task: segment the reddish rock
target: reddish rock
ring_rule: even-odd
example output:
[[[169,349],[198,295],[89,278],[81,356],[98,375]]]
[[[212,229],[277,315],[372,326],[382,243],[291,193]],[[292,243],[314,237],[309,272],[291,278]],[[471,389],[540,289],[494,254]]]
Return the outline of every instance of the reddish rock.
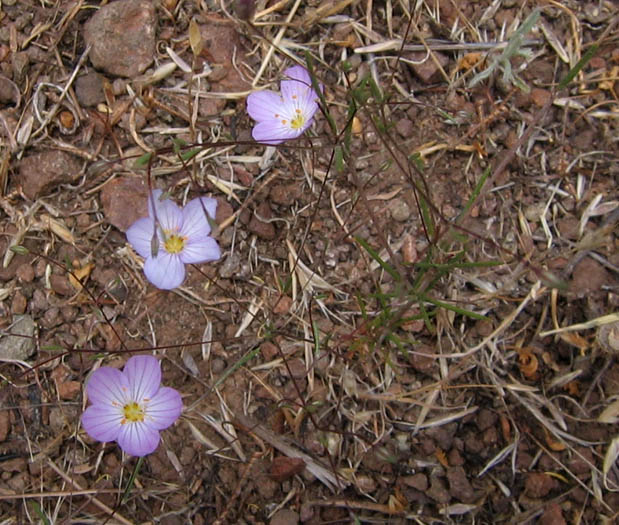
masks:
[[[438,503],[444,504],[448,503],[451,499],[450,493],[445,486],[445,484],[440,478],[436,477],[431,477],[431,486],[426,492],[427,495]]]
[[[50,275],[50,282],[51,286],[55,293],[59,295],[66,296],[70,296],[76,293],[76,291],[70,284],[68,279],[65,275],[55,274]]]
[[[79,101],[82,106],[95,106],[100,103],[105,102],[105,98],[103,90],[103,77],[99,74],[93,71],[92,71],[87,74],[79,77],[76,80],[75,92]]]
[[[447,477],[449,484],[450,493],[452,497],[462,502],[467,503],[474,501],[474,491],[467,477],[463,467],[457,466],[459,467],[452,467],[447,470]]]
[[[82,385],[79,381],[66,381],[58,383],[57,388],[60,399],[67,400],[75,399],[81,391]]]
[[[412,475],[408,476],[404,476],[402,479],[403,483],[407,486],[415,489],[419,491],[424,492],[428,487],[428,483],[427,476],[422,473]]]
[[[599,263],[589,257],[586,257],[577,264],[573,271],[572,277],[572,281],[569,286],[570,290],[580,296],[597,292],[600,292],[603,285],[610,284],[612,280],[608,271]]]
[[[443,78],[439,69],[432,58],[425,52],[412,52],[406,56],[407,59],[415,63],[409,65],[417,77],[425,84],[436,82]],[[449,62],[449,58],[445,55],[439,52],[434,53],[443,70]]]
[[[276,230],[274,224],[271,222],[266,222],[271,218],[272,214],[268,203],[262,202],[258,207],[256,211],[252,216],[248,226],[250,232],[265,240],[273,240],[276,236]]]
[[[62,151],[52,150],[29,155],[20,162],[18,180],[25,195],[31,199],[35,199],[57,189],[58,185],[73,182],[81,176],[82,168],[81,164],[76,157]]]
[[[87,44],[92,46],[89,56],[91,62],[95,68],[101,69],[113,75],[133,78],[145,71],[152,63],[155,55],[155,47],[156,17],[154,3],[148,0],[120,0],[101,7],[86,23],[84,27],[84,38]]]
[[[148,216],[148,186],[143,177],[131,177],[127,176],[114,179],[105,185],[101,193],[101,200],[106,218],[113,225],[123,232],[139,218]]]
[[[202,56],[207,60],[213,69],[209,79],[213,91],[231,91],[236,92],[250,89],[251,85],[241,76],[234,63],[240,64],[245,60],[246,54],[238,32],[236,23],[226,18],[216,15],[210,15],[205,24],[200,26],[200,30],[203,42]]]
[[[551,99],[552,95],[550,91],[545,89],[537,88],[532,89],[530,94],[532,102],[538,107],[542,107]]]
[[[537,499],[545,497],[554,489],[558,486],[557,480],[550,476],[544,473],[533,472],[528,474],[525,483],[525,492],[529,497]]]
[[[269,475],[273,480],[281,483],[294,476],[301,473],[305,468],[305,463],[303,459],[299,458],[294,458],[283,456],[274,458],[269,468]]]
[[[566,525],[566,521],[563,516],[561,509],[557,503],[551,503],[545,511],[539,520],[537,525]]]

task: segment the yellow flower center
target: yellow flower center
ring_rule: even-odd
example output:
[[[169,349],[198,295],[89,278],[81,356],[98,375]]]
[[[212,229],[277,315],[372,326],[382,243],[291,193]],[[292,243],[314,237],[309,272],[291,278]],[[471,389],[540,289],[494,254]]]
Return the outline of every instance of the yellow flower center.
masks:
[[[145,417],[143,408],[139,404],[135,402],[130,402],[123,407],[123,413],[124,417],[121,423],[124,424],[128,422],[143,422]]]
[[[186,238],[180,236],[176,234],[169,235],[167,231],[165,237],[164,246],[165,250],[169,253],[175,254],[181,252],[185,246]]]
[[[291,120],[290,125],[292,129],[299,129],[303,126],[305,122],[305,118],[300,109],[296,109],[296,116]]]

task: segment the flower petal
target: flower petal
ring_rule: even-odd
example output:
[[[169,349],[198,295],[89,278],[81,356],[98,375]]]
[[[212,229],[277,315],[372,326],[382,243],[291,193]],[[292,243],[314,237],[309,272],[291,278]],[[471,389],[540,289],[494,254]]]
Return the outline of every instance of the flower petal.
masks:
[[[104,405],[111,408],[114,404],[122,407],[128,400],[129,384],[123,373],[116,369],[105,366],[98,369],[91,374],[87,382],[86,388],[90,402],[94,405]]]
[[[123,372],[129,383],[131,401],[141,404],[153,398],[159,389],[161,381],[161,370],[159,360],[152,356],[148,355],[138,355],[130,358],[125,365]]]
[[[155,429],[160,430],[167,428],[177,420],[181,413],[183,405],[179,392],[172,388],[166,387],[161,387],[157,393],[148,404],[145,411],[146,419],[150,426]]]
[[[184,264],[182,263],[178,254],[170,254],[161,249],[157,256],[147,258],[144,265],[144,272],[148,280],[159,289],[168,290],[175,288],[181,285],[185,277],[185,271]]]
[[[200,238],[195,238],[187,242],[183,250],[179,255],[182,262],[186,264],[195,264],[218,260],[221,258],[221,251],[217,242],[211,236],[204,236]]]
[[[153,452],[157,448],[160,439],[159,432],[146,422],[130,422],[121,426],[117,439],[118,444],[124,452],[130,455],[139,457],[147,455]]]
[[[126,232],[127,239],[135,251],[141,256],[145,258],[149,257],[151,254],[151,244],[153,236],[155,232],[153,219],[149,217],[139,219],[128,228]]]
[[[280,88],[284,99],[291,99],[295,95],[300,98],[300,94],[304,96],[307,90],[312,90],[312,82],[308,70],[301,66],[297,65],[286,69],[283,73],[285,79],[281,81]]]
[[[277,119],[282,112],[282,107],[284,102],[282,98],[279,94],[269,90],[253,92],[247,97],[247,111],[251,118],[257,121],[261,121]]]
[[[116,441],[121,428],[122,413],[121,409],[110,405],[90,405],[83,413],[81,417],[82,426],[89,436],[98,441],[105,442]]]
[[[178,205],[168,199],[161,201],[155,199],[155,205],[156,219],[163,230],[171,232],[178,232],[182,225],[182,212]]]
[[[252,136],[257,142],[274,145],[279,144],[286,140],[297,138],[301,135],[302,131],[293,129],[291,127],[282,125],[280,121],[273,120],[269,121],[263,121],[255,125],[252,131]]]
[[[180,231],[180,235],[187,238],[191,241],[192,238],[201,237],[210,233],[211,228],[206,215],[207,213],[211,220],[214,220],[216,214],[217,202],[214,198],[201,197],[192,200],[182,209],[183,217],[183,223]]]

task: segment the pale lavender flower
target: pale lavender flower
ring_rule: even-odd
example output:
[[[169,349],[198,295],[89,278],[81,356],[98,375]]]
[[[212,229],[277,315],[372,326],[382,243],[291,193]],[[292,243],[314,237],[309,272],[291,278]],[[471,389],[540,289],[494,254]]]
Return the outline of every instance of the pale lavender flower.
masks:
[[[286,69],[283,74],[288,78],[280,83],[281,94],[269,90],[253,92],[247,97],[247,110],[250,116],[257,122],[252,131],[252,136],[256,141],[267,144],[278,144],[286,140],[297,138],[311,125],[313,117],[319,107],[317,101],[319,97],[312,87],[310,75],[304,67],[298,65]]]
[[[217,204],[216,199],[204,197],[193,199],[182,209],[169,199],[161,200],[162,190],[154,190],[148,204],[150,217],[140,219],[130,226],[126,233],[129,242],[139,255],[145,258],[144,272],[148,280],[158,288],[168,290],[180,286],[185,278],[185,264],[195,264],[218,260],[221,254],[218,244],[210,235],[211,229],[207,216],[214,220]]]
[[[93,372],[88,381],[86,388],[91,405],[86,409],[81,418],[82,425],[87,433],[94,439],[104,442],[116,441],[125,453],[135,456],[144,456],[151,453],[157,448],[160,438],[159,432],[173,424],[181,414],[182,402],[180,394],[173,388],[160,386],[161,378],[160,362],[154,357],[146,355],[130,357],[122,372],[112,367],[102,367]]]

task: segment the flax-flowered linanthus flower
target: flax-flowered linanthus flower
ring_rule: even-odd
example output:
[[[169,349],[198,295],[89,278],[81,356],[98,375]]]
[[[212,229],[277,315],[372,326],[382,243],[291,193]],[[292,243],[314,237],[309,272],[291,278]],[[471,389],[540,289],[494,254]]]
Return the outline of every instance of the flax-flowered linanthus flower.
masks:
[[[216,199],[204,197],[193,199],[181,208],[169,199],[160,200],[163,190],[154,190],[148,203],[149,216],[138,220],[130,226],[126,233],[129,242],[139,255],[145,259],[144,270],[147,279],[158,288],[168,290],[180,286],[185,278],[185,264],[195,264],[218,260],[221,254],[218,244],[210,235],[211,229],[207,215],[213,221],[215,217],[217,203]]]
[[[253,138],[258,142],[274,145],[279,144],[286,140],[297,138],[311,125],[313,117],[318,109],[318,95],[312,87],[310,75],[304,67],[296,65],[285,70],[283,75],[287,78],[282,80],[280,85],[281,93],[268,90],[253,92],[247,97],[247,110],[250,116],[257,122],[252,131]]]
[[[86,409],[81,418],[82,426],[93,439],[104,442],[116,441],[125,453],[135,456],[144,456],[150,454],[157,448],[160,438],[159,432],[173,424],[181,414],[182,402],[180,394],[173,388],[160,386],[161,380],[160,361],[151,355],[132,356],[127,362],[122,372],[112,367],[102,367],[93,372],[88,381],[86,388],[91,405]]]

